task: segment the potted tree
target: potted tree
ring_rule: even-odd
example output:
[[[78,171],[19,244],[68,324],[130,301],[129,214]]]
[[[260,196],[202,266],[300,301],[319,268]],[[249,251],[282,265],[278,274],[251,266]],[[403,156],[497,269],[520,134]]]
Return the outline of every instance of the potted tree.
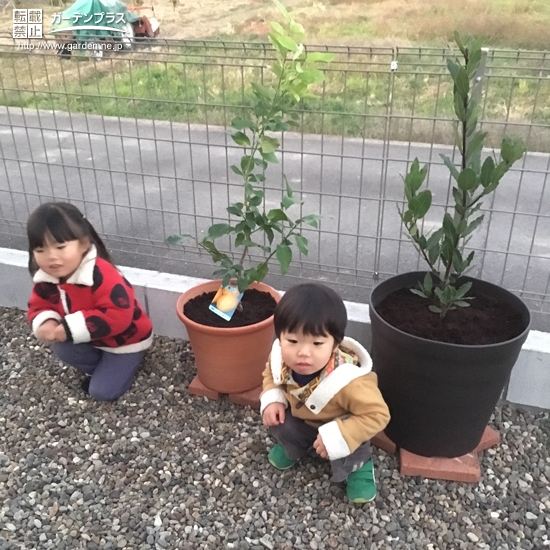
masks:
[[[460,163],[457,167],[448,157],[441,155],[452,176],[452,213],[447,206],[440,228],[430,234],[424,233],[422,221],[432,206],[432,192],[428,189],[421,189],[429,169],[415,159],[404,179],[406,206],[399,210],[400,217],[415,248],[428,265],[428,271],[401,274],[380,283],[371,293],[372,356],[381,391],[389,406],[392,418],[384,433],[399,447],[418,455],[430,457],[456,457],[469,453],[477,447],[529,331],[530,312],[519,298],[499,286],[464,275],[472,266],[474,252],[464,250],[472,234],[480,225],[484,217],[480,211],[482,199],[493,193],[510,167],[526,153],[522,140],[503,139],[500,150],[500,162],[482,153],[486,134],[477,129],[479,103],[473,90],[482,53],[480,42],[469,38],[466,42],[454,34],[461,56],[446,62],[453,81],[454,108],[457,119],[457,147],[460,153]]]
[[[279,208],[267,209],[265,203],[266,170],[270,164],[278,162],[276,154],[280,147],[279,135],[298,123],[297,107],[302,99],[311,95],[310,88],[325,78],[318,65],[331,61],[332,54],[308,52],[302,44],[305,29],[292,18],[283,5],[276,2],[285,20],[283,24],[271,22],[269,38],[277,58],[271,67],[272,83],[251,82],[253,96],[250,113],[231,122],[233,142],[245,149],[239,163],[230,167],[242,183],[242,199],[228,206],[229,220],[210,225],[205,237],[197,241],[198,245],[209,253],[214,263],[220,266],[212,274],[218,279],[197,286],[180,296],[176,304],[177,314],[186,327],[195,357],[199,382],[207,389],[218,393],[239,394],[261,386],[261,376],[272,345],[274,334],[272,313],[279,298],[278,292],[263,283],[272,260],[277,261],[283,275],[289,270],[295,246],[303,254],[308,254],[308,241],[299,231],[304,224],[317,227],[319,216],[315,214],[292,218],[289,211],[296,201],[293,191],[284,178],[286,185]],[[235,310],[229,322],[209,310],[213,299],[222,311]],[[167,244],[176,244],[189,235],[168,237]],[[238,296],[242,292],[242,300],[235,311]],[[255,310],[259,310],[259,318],[254,317]]]

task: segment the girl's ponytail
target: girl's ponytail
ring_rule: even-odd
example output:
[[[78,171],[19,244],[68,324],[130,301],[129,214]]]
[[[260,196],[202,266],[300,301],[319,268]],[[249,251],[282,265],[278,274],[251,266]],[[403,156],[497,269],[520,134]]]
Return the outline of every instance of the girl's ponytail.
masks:
[[[88,219],[82,216],[84,224],[86,225],[89,234],[88,236],[90,240],[96,247],[98,256],[107,261],[113,265],[115,265],[114,262],[103,241],[96,231],[92,224],[90,223]]]

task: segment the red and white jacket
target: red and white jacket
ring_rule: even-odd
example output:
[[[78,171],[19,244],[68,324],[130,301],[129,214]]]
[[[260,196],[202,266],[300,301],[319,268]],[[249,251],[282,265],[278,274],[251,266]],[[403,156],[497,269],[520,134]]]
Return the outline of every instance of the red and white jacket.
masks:
[[[97,256],[96,246],[92,245],[90,251],[86,254],[77,270],[71,275],[65,283],[60,283],[58,278],[49,275],[39,268],[33,278],[34,285],[29,303],[27,315],[35,336],[41,324],[50,319],[56,320],[64,325],[68,341],[75,343],[89,342],[100,349],[114,353],[133,353],[147,349],[151,345],[153,337],[151,321],[135,298],[132,286],[112,264]]]

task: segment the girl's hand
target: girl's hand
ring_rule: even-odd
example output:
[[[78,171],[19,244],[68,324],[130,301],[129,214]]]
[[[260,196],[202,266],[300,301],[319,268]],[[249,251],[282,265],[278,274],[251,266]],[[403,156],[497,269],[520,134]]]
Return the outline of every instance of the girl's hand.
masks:
[[[51,342],[56,341],[55,334],[55,330],[60,326],[58,322],[53,319],[49,319],[40,325],[37,330],[36,333],[38,339],[45,342]]]
[[[328,459],[329,457],[327,450],[323,442],[322,438],[320,434],[319,433],[313,445],[314,448],[317,453],[321,458]]]
[[[66,332],[64,326],[60,323],[54,330],[54,341],[57,342],[65,342],[67,338]]]
[[[285,406],[281,403],[272,403],[267,406],[263,413],[262,418],[264,426],[275,426],[284,423],[285,417]]]

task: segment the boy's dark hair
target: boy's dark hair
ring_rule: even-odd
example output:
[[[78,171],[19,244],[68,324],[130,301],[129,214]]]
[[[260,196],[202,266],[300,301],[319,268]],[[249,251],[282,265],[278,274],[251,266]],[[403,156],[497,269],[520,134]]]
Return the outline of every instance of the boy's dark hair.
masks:
[[[98,256],[114,265],[110,255],[101,239],[91,224],[84,216],[77,207],[69,203],[61,202],[47,202],[35,209],[29,217],[27,223],[27,233],[29,244],[29,270],[32,276],[39,270],[34,258],[33,250],[43,246],[47,235],[51,236],[56,241],[60,243],[72,240],[87,238],[96,246]]]
[[[279,339],[282,332],[291,332],[300,331],[307,335],[318,336],[331,335],[337,345],[343,340],[347,323],[347,312],[342,299],[333,289],[319,283],[303,283],[295,286],[285,293],[277,305],[274,312],[274,322],[276,335]]]

